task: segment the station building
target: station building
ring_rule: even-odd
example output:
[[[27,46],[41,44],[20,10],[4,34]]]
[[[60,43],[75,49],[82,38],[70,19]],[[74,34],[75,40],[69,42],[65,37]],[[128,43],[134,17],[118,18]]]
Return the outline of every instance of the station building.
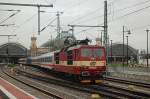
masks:
[[[0,45],[0,63],[17,63],[17,62],[19,58],[23,58],[27,56],[28,51],[27,48],[20,44],[15,42],[9,42],[11,43],[7,43]]]
[[[131,61],[138,62],[138,58],[139,54],[137,53],[139,53],[137,49],[134,48],[129,45],[124,44],[124,56],[123,53],[123,44],[113,44],[113,45],[108,47],[108,62],[122,62],[123,60],[123,56],[124,58],[124,62],[126,62],[128,58],[128,61]]]

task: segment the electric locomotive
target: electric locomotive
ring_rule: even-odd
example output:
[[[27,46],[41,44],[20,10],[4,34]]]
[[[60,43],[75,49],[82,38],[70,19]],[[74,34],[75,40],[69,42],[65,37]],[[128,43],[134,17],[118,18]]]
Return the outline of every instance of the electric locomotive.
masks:
[[[84,40],[77,41],[68,46],[65,47],[60,50],[59,50],[34,57],[30,57],[30,64],[36,65],[45,68],[47,68],[62,74],[62,73],[66,75],[70,75],[70,77],[73,77],[81,82],[92,82],[99,83],[103,78],[103,76],[106,72],[106,57],[105,48],[102,46],[92,45],[88,45],[88,39]],[[66,41],[65,41],[66,43],[68,42]]]

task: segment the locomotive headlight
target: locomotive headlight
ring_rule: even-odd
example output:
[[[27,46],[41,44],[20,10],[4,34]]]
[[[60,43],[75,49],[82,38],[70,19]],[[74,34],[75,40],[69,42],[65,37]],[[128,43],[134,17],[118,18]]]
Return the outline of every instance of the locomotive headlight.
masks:
[[[83,75],[81,76],[89,76],[91,74],[87,71],[83,71],[81,74]]]

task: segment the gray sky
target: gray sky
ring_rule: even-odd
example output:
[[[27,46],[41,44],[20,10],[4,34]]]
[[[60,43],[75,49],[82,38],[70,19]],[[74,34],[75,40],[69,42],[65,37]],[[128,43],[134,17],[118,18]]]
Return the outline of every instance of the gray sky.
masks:
[[[122,26],[125,25],[126,29],[126,30],[130,29],[132,34],[130,35],[129,36],[129,44],[135,48],[140,49],[146,49],[146,29],[150,29],[150,20],[149,22],[150,12],[150,0],[108,0],[108,32],[110,37],[113,41],[114,42],[122,42]],[[47,12],[48,13],[41,13],[41,29],[47,25],[50,22],[56,18],[56,13],[53,13],[59,11],[63,12],[60,17],[61,18],[61,22],[62,30],[67,30],[69,29],[68,24],[94,25],[99,25],[103,24],[103,19],[104,1],[102,0],[0,0],[0,2],[19,3],[43,4],[52,4],[55,6],[52,8],[41,8],[41,10],[43,10]],[[17,34],[17,37],[11,37],[13,38],[9,41],[18,42],[29,48],[30,44],[30,39],[33,35],[37,36],[38,41],[37,39],[38,46],[39,46],[45,42],[52,37],[55,38],[56,34],[56,27],[47,27],[42,33],[41,31],[41,35],[38,35],[37,30],[37,8],[30,7],[8,6],[4,6],[0,5],[0,22],[2,21],[15,12],[1,11],[2,10],[7,10],[11,9],[20,10],[22,11],[20,12],[14,16],[3,23],[1,24],[15,24],[15,26],[4,27],[0,27],[0,35],[7,34]],[[101,30],[104,30],[101,28],[94,28],[90,29],[86,28],[75,28],[75,36],[79,39],[83,39],[87,37],[93,40],[96,38],[94,37],[100,36]],[[6,43],[7,41],[7,37],[0,37],[1,41],[1,43]],[[56,21],[55,20],[52,24],[52,25],[56,25]],[[142,9],[140,11],[136,11],[140,9]],[[125,38],[125,43],[126,41],[126,36]],[[149,41],[149,46],[150,44],[150,39]],[[127,34],[126,32],[125,35]],[[150,45],[149,48],[150,50]]]

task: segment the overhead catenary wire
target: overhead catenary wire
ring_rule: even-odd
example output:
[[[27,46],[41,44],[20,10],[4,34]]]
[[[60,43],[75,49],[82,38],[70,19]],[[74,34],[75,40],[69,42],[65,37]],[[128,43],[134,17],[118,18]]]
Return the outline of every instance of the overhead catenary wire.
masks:
[[[66,23],[69,24],[69,23],[72,24],[72,23],[85,18],[90,16],[96,12],[96,10],[98,10],[103,7],[100,7],[95,10],[90,12],[92,14],[87,13],[87,14],[74,19],[73,21]],[[72,6],[68,8],[67,6],[68,9],[63,12],[68,13],[68,10],[69,12],[72,8],[76,8],[74,7],[77,6],[82,6],[80,5],[90,2],[88,1],[85,2],[84,0],[79,3],[75,4],[75,6],[73,6]],[[84,17],[85,15],[86,17]],[[69,3],[69,5],[70,5],[70,4]],[[88,16],[86,16],[86,15],[87,15]]]
[[[34,14],[23,22],[23,23],[20,24],[19,27],[23,26],[25,24],[33,19],[37,14],[36,12],[35,14]]]
[[[96,9],[81,16],[77,18],[70,22],[68,23],[72,23],[71,24],[75,22],[78,22],[80,20],[83,24],[83,22],[87,22],[88,19],[88,22],[91,21],[98,19],[100,17],[105,16],[103,15],[99,15],[95,17],[92,17],[87,19],[87,17],[91,16],[92,15],[97,12],[100,12],[101,8],[103,10],[104,7],[100,7]],[[110,3],[115,2],[118,0],[115,0]],[[109,2],[108,6],[110,4]],[[108,13],[109,15],[111,14],[109,13]],[[102,3],[103,3],[103,2],[102,1]],[[85,21],[85,19],[86,19],[86,20]]]
[[[98,8],[97,9],[86,14],[77,18],[70,22],[71,23],[73,23],[79,20],[84,19],[85,19],[86,16],[88,16],[88,17],[92,15],[102,8],[102,7]]]
[[[54,19],[53,20],[49,22],[49,24],[42,28],[40,31],[41,33],[43,31],[48,27],[56,20],[58,19],[56,18]]]
[[[18,11],[14,13],[9,16],[5,19],[0,22],[0,24],[4,23],[6,21],[20,12],[22,10],[16,10]]]
[[[18,10],[10,9],[8,10],[4,9],[0,9],[0,11],[20,11],[22,10]]]
[[[105,15],[97,16],[90,19],[90,18],[87,19],[84,16],[86,16],[87,14],[80,18],[78,18],[73,21],[71,21],[71,24],[72,22],[77,22],[78,20],[81,20],[82,24],[83,22],[89,22],[89,21],[92,21],[104,16]],[[129,9],[133,7],[135,7],[147,3],[147,2],[150,2],[150,0],[147,0],[148,1],[140,2],[140,3],[136,3],[136,4],[130,6],[128,6],[124,8],[118,9],[115,12],[119,13],[118,12],[124,11],[123,10]],[[92,13],[88,13],[89,15],[92,15],[92,13],[95,13],[98,9],[93,11]],[[108,15],[111,15],[111,13],[108,13]],[[81,20],[81,19],[84,19],[84,21]],[[87,20],[89,20],[87,21]],[[86,19],[86,20],[85,19]]]
[[[110,21],[110,20],[107,22],[113,22],[114,21],[122,18],[133,14],[146,9],[149,8],[150,8],[150,6],[145,6],[147,7],[144,7],[140,9],[130,12],[122,16],[118,17],[113,20]],[[121,11],[125,9],[130,8],[134,6],[137,6],[145,3],[150,2],[150,0],[147,0],[147,1],[135,4],[131,6],[129,6],[125,8],[118,9],[117,11]],[[90,26],[90,28],[82,30],[77,33],[79,33],[83,31],[91,30],[92,28]]]
[[[122,16],[118,17],[111,21],[117,20],[122,18],[136,13],[146,9],[150,8],[150,6],[146,6],[146,7],[141,8],[137,10],[130,12]]]
[[[4,24],[0,25],[1,26],[8,26],[6,27],[14,25],[16,24],[14,24]]]
[[[66,13],[70,11],[70,9],[75,8],[75,7],[89,2],[91,0],[86,0],[86,3],[85,0],[81,1],[79,2],[81,3],[78,2],[74,4],[74,2],[72,6],[72,4],[67,4],[70,6],[67,7],[68,9],[62,12],[66,12]],[[77,1],[78,0],[76,0],[76,1]]]
[[[120,11],[128,9],[134,7],[145,4],[146,3],[150,2],[150,0],[145,1],[141,2],[140,2],[133,5],[128,6],[124,8],[116,10],[116,11]]]

